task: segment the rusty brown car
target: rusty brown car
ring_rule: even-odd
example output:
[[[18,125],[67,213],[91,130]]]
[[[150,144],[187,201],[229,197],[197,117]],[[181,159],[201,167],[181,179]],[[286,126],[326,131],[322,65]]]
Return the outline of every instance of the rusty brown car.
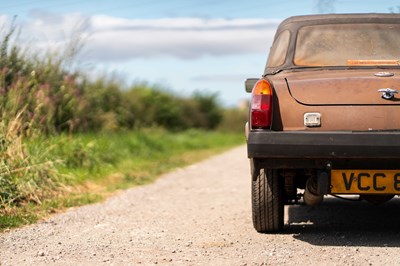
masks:
[[[359,195],[360,199],[375,203],[383,203],[400,193],[400,96],[398,92],[400,88],[400,14],[342,14],[338,15],[316,15],[292,17],[283,21],[278,27],[262,78],[245,80],[246,91],[251,93],[249,121],[246,125],[247,152],[251,163],[253,224],[256,230],[264,233],[281,231],[284,225],[284,205],[304,202],[309,205],[319,204],[326,195]]]

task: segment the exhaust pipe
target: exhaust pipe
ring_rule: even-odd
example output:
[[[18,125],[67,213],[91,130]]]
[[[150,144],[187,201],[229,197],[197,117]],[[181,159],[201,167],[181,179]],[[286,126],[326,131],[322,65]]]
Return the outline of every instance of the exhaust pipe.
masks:
[[[314,206],[318,205],[323,201],[324,195],[320,193],[319,194],[318,183],[317,177],[311,177],[307,179],[305,190],[303,197],[305,203],[309,206]]]

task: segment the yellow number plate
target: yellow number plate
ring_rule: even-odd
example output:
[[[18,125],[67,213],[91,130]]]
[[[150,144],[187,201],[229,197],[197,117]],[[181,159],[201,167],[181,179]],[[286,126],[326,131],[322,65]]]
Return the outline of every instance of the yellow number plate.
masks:
[[[400,194],[400,170],[331,170],[331,193],[334,194]]]

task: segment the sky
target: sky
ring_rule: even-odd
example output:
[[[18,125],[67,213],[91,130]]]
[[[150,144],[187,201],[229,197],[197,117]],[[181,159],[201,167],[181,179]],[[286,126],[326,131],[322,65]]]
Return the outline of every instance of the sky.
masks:
[[[20,28],[19,43],[23,46],[28,46],[38,50],[61,49],[77,38],[83,41],[83,47],[77,57],[79,67],[95,76],[104,74],[117,76],[128,85],[140,82],[145,82],[184,96],[189,96],[195,91],[203,91],[209,93],[216,93],[221,104],[228,106],[234,106],[249,98],[244,89],[244,79],[249,78],[256,78],[262,75],[276,28],[283,19],[296,15],[328,13],[400,13],[400,4],[398,0],[285,0],[280,1],[224,0],[59,0],[22,0],[4,1],[0,2],[0,29],[4,33],[12,19],[16,16],[16,23]]]

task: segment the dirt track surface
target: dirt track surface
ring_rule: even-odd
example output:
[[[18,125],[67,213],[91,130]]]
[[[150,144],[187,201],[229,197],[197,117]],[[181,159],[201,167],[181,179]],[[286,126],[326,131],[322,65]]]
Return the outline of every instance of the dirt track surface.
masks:
[[[285,207],[285,212],[290,215],[286,221],[284,233],[275,235],[258,234],[252,227],[250,197],[250,183],[249,170],[245,147],[243,146],[205,161],[163,176],[153,184],[129,190],[111,198],[103,203],[70,210],[40,223],[0,235],[0,265],[185,265],[400,265],[400,200],[393,200],[379,207],[360,202],[355,203],[329,198],[319,207],[312,208],[302,205]]]

